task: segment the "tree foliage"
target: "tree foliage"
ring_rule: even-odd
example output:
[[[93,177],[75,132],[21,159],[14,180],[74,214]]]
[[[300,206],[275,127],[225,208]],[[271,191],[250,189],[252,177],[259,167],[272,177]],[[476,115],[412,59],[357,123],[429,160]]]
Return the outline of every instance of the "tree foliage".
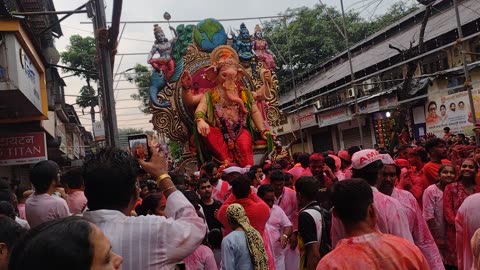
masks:
[[[288,9],[283,15],[287,18],[288,36],[288,43],[287,40],[286,26],[284,20],[275,19],[265,23],[263,30],[271,49],[277,56],[277,64],[280,68],[276,71],[280,82],[280,91],[287,91],[291,86],[291,71],[289,68],[289,55],[291,55],[291,65],[295,77],[300,77],[346,49],[344,38],[332,21],[333,20],[343,32],[343,26],[341,12],[332,7],[324,5],[318,4],[312,8],[302,7],[294,9]],[[409,5],[405,2],[396,2],[384,15],[375,17],[371,20],[367,20],[361,17],[359,13],[353,12],[347,12],[345,15],[345,21],[350,40],[350,44],[354,44],[366,38],[377,31],[385,27],[416,9],[418,7]],[[290,54],[287,46],[290,45]]]
[[[97,68],[95,63],[96,61],[96,50],[95,39],[91,37],[83,37],[79,35],[74,35],[70,37],[70,44],[67,48],[67,50],[61,53],[62,63],[71,68],[79,69],[85,71],[74,71],[66,69],[65,72],[70,71],[76,76],[81,77],[86,79],[89,78],[95,81],[99,80],[98,79]]]
[[[142,102],[142,110],[145,114],[149,114],[149,102],[150,100],[149,95],[150,77],[152,72],[150,67],[145,66],[140,64],[136,64],[134,68],[134,74],[126,78],[130,81],[134,83],[138,88],[138,93],[132,94],[131,98]]]
[[[83,109],[90,107],[93,107],[98,106],[98,97],[94,88],[90,86],[83,86],[80,90],[80,94],[76,99],[76,101],[77,105]]]

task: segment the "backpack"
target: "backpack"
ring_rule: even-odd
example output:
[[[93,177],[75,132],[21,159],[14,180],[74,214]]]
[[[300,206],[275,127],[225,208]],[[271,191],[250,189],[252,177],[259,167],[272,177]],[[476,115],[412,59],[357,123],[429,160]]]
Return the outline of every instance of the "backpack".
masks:
[[[332,220],[332,215],[331,211],[327,210],[320,206],[316,205],[312,207],[304,210],[304,212],[308,213],[314,220],[320,218],[316,215],[321,214],[322,226],[321,239],[319,239],[320,242],[319,249],[321,257],[323,257],[327,254],[332,250],[331,230]]]

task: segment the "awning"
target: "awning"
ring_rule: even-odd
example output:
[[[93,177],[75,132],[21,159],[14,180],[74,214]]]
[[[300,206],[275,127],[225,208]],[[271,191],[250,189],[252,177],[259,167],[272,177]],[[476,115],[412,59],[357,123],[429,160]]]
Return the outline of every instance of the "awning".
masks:
[[[319,127],[325,127],[341,123],[347,121],[349,121],[353,119],[353,115],[344,115],[346,116],[331,119],[324,121],[319,118]]]

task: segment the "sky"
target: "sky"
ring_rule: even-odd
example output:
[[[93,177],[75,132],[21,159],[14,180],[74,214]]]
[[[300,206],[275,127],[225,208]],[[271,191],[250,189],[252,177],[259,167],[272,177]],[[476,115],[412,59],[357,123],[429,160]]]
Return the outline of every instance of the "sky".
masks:
[[[175,0],[124,0],[121,21],[163,21],[163,15],[167,10],[171,15],[171,20],[199,20],[210,17],[218,19],[274,16],[282,13],[289,8],[305,7],[312,7],[320,2],[316,0],[244,0],[240,1],[224,0]],[[138,63],[146,65],[147,54],[150,50],[154,40],[152,23],[135,24],[127,23],[125,27],[118,46],[118,54],[133,53],[145,53],[145,55],[123,56],[119,55],[115,56],[114,79],[114,91],[116,99],[116,109],[119,128],[135,128],[147,130],[152,130],[153,126],[149,121],[152,115],[145,115],[138,108],[142,103],[131,99],[130,95],[137,92],[134,85],[126,81],[126,74],[117,74],[133,67]],[[61,23],[62,30],[64,35],[55,41],[55,46],[60,53],[68,47],[70,36],[77,34],[83,36],[93,36],[93,26],[85,13],[72,15]],[[346,11],[353,10],[358,12],[366,19],[383,14],[394,1],[390,0],[343,0]],[[86,85],[85,81],[75,77],[65,77],[65,85],[66,103],[73,104],[82,86]],[[87,0],[54,0],[56,11],[72,10],[84,4]],[[226,30],[231,28],[238,29],[241,22],[245,22],[252,35],[255,25],[262,22],[258,19],[228,22],[222,22]],[[82,109],[74,105],[83,125],[91,131],[91,119],[89,113],[89,109],[85,110],[86,114],[82,114]],[[114,0],[105,0],[107,21],[111,21],[111,11]],[[340,0],[322,0],[323,3],[340,9]],[[160,24],[170,39],[172,36],[166,24]],[[67,76],[71,73],[62,73],[61,76]],[[122,29],[124,24],[120,24],[120,32]],[[416,0],[408,0],[410,4]],[[171,23],[174,28],[178,24]]]

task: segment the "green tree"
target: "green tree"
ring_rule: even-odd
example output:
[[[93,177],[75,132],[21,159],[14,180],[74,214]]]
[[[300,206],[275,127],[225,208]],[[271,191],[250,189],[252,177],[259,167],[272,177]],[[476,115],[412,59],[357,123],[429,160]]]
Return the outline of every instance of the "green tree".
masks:
[[[83,86],[80,90],[80,95],[76,98],[76,102],[78,106],[82,108],[82,114],[84,110],[84,109],[90,107],[90,111],[92,122],[95,122],[95,107],[98,106],[98,97],[96,93],[95,89],[90,86]]]
[[[91,37],[83,37],[79,35],[74,35],[70,37],[70,44],[65,51],[61,53],[62,64],[63,63],[70,68],[74,69],[65,69],[66,72],[72,72],[76,76],[81,77],[88,80],[89,79],[96,81],[98,80],[98,76],[96,64],[96,50],[95,39]]]
[[[138,88],[138,93],[132,94],[131,98],[142,102],[142,110],[145,114],[149,114],[149,102],[150,100],[149,93],[151,70],[149,67],[140,64],[136,64],[134,68],[134,73],[132,76],[128,76],[127,79],[135,84]]]
[[[295,77],[300,77],[313,70],[318,66],[334,56],[338,53],[346,49],[344,38],[335,25],[332,20],[343,30],[341,13],[333,7],[317,4],[312,8],[302,7],[285,11],[283,15],[287,18],[288,36],[289,41],[287,41],[286,26],[284,20],[275,19],[264,23],[264,35],[269,43],[271,50],[277,55],[277,64],[280,68],[276,71],[280,82],[280,91],[284,92],[291,88],[292,84],[291,77],[291,71],[289,67],[289,59],[288,42],[290,46],[291,64]],[[376,17],[369,21],[361,17],[359,13],[353,12],[348,12],[345,14],[346,20],[346,24],[351,44],[354,44],[358,42],[416,9],[416,6],[409,6],[404,2],[400,2],[393,5],[384,15]]]
[[[74,35],[70,37],[70,44],[65,51],[61,53],[62,63],[69,67],[63,70],[67,72],[72,72],[74,76],[80,77],[86,79],[87,85],[82,87],[76,100],[77,105],[82,108],[82,111],[90,106],[90,110],[92,122],[95,122],[95,106],[98,106],[98,97],[95,90],[91,87],[90,80],[98,81],[98,75],[95,63],[96,47],[94,38],[90,37],[83,37],[79,35]]]

